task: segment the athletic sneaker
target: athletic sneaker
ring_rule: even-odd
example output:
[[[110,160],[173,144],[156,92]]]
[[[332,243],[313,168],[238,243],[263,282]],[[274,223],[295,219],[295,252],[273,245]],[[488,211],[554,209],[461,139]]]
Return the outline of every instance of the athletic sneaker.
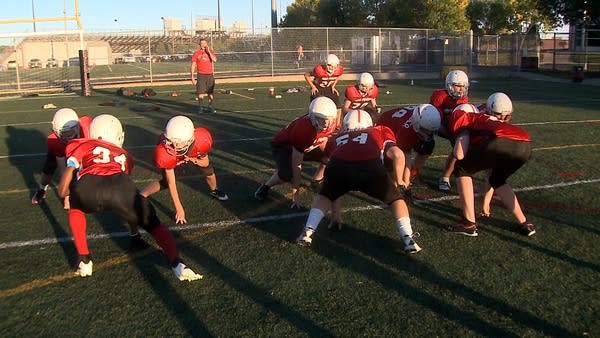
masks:
[[[205,108],[202,106],[201,105],[198,109],[197,113],[199,114],[203,114],[205,112]]]
[[[534,225],[531,222],[527,221],[518,225],[518,231],[523,235],[528,236],[532,236],[537,233],[536,232]]]
[[[206,111],[209,113],[216,113],[216,111],[213,107],[212,105],[208,105],[208,107]]]
[[[438,187],[440,191],[449,191],[451,190],[451,186],[449,181],[445,181],[444,179],[440,178],[438,182]]]
[[[405,245],[404,249],[405,253],[412,254],[416,253],[422,250],[420,246],[414,241],[414,238],[419,236],[417,232],[412,235],[407,235],[403,236],[403,240]]]
[[[198,280],[203,278],[203,276],[201,275],[196,273],[188,267],[183,263],[182,262],[178,262],[176,266],[171,268],[176,277],[181,281],[193,281]]]
[[[263,185],[260,185],[256,192],[255,191],[254,196],[257,200],[262,201],[267,198],[270,188],[271,187],[264,185],[266,184],[261,184]]]
[[[83,277],[91,276],[93,272],[93,263],[90,259],[87,264],[86,262],[85,264],[83,260],[79,260],[75,274],[80,276]]]
[[[211,196],[220,201],[224,201],[228,200],[228,195],[217,188],[211,191]]]
[[[130,251],[139,251],[147,249],[147,248],[151,246],[142,238],[140,233],[138,231],[138,233],[134,235],[130,235]]]
[[[45,197],[45,193],[47,192],[43,189],[38,189],[32,198],[31,202],[33,205],[37,205],[42,203]]]
[[[305,228],[307,229],[304,229],[301,235],[297,238],[296,243],[300,245],[301,246],[309,247],[312,243],[312,239],[311,237],[314,232],[314,230],[310,228]]]
[[[474,237],[478,236],[478,233],[476,223],[471,222],[466,220],[464,220],[459,223],[455,225],[447,227],[446,230],[459,234],[465,235],[467,236]]]

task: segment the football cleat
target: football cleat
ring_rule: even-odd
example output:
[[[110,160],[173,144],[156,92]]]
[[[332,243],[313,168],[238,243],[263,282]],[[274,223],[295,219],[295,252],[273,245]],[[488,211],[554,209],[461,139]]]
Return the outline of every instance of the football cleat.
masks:
[[[296,242],[298,245],[307,247],[311,246],[312,242],[312,238],[311,237],[314,232],[314,230],[310,228],[306,228],[302,233],[297,239]]]
[[[412,235],[407,235],[403,236],[403,240],[405,245],[404,250],[405,253],[412,254],[416,253],[422,250],[422,249],[414,240],[414,238],[419,236],[417,232]]]
[[[446,192],[451,190],[451,186],[449,181],[445,181],[443,178],[440,178],[438,182],[438,187],[440,191],[446,191]]]
[[[31,202],[33,206],[34,205],[38,205],[42,203],[45,197],[46,191],[47,190],[42,189],[38,189],[32,198]]]
[[[224,201],[228,200],[228,195],[217,188],[211,191],[211,196],[220,201]]]
[[[196,273],[180,261],[176,266],[172,268],[172,270],[176,277],[181,281],[193,281],[198,280],[203,278],[203,276],[199,274]]]
[[[83,260],[80,260],[77,266],[77,268],[75,272],[75,275],[80,275],[78,276],[84,277],[91,276],[93,272],[93,263],[90,259],[87,264],[86,262],[85,264]]]
[[[460,234],[467,236],[474,237],[478,236],[478,233],[476,223],[471,222],[466,220],[464,220],[459,223],[455,225],[449,226],[445,230],[455,233]]]
[[[342,229],[343,223],[341,222],[335,221],[331,221],[328,226],[328,229],[331,230],[341,231]]]
[[[531,222],[527,221],[518,225],[518,230],[522,235],[529,236],[533,236],[535,233],[536,235],[536,230],[534,226]]]
[[[268,195],[270,188],[270,187],[264,184],[260,185],[256,192],[255,191],[254,196],[257,200],[261,201],[265,200]]]

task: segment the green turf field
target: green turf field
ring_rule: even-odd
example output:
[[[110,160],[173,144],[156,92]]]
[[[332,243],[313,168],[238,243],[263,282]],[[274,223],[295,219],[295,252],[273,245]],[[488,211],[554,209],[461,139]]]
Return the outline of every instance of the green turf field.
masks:
[[[492,219],[479,219],[480,237],[471,238],[448,233],[443,228],[459,220],[461,212],[455,189],[449,196],[435,189],[450,145],[441,138],[413,193],[421,200],[410,208],[413,226],[423,251],[410,257],[404,254],[389,212],[372,199],[357,193],[343,197],[345,227],[342,232],[328,232],[325,218],[309,249],[293,243],[304,225],[308,210],[290,210],[289,187],[274,187],[269,199],[259,203],[252,196],[258,185],[274,172],[268,140],[274,133],[306,109],[309,94],[281,92],[304,83],[274,83],[281,100],[267,96],[267,84],[219,85],[231,93],[216,93],[217,114],[199,114],[190,87],[155,87],[158,95],[151,98],[120,98],[122,105],[110,108],[98,104],[118,99],[113,89],[95,90],[92,97],[46,96],[0,100],[0,195],[3,201],[0,216],[0,336],[4,337],[61,336],[221,336],[258,336],[281,337],[312,336],[376,337],[483,336],[595,336],[599,335],[600,225],[600,87],[510,79],[482,79],[470,86],[471,102],[483,102],[493,91],[504,91],[514,99],[515,113],[512,122],[523,126],[533,137],[534,155],[530,162],[509,180],[539,233],[528,239],[515,232],[515,221],[497,202],[492,206]],[[129,253],[126,224],[110,213],[88,216],[89,244],[94,263],[94,275],[88,278],[74,277],[71,268],[76,257],[65,212],[53,189],[42,206],[31,206],[30,196],[38,181],[45,154],[45,141],[55,109],[41,109],[47,103],[76,109],[80,115],[110,113],[121,119],[126,133],[124,146],[137,159],[133,177],[141,188],[159,175],[152,166],[152,145],[169,118],[182,113],[212,131],[215,142],[211,156],[221,188],[231,199],[223,203],[210,198],[204,181],[192,167],[178,172],[179,190],[189,223],[176,227],[172,219],[173,208],[167,190],[151,196],[161,218],[173,229],[184,260],[205,278],[199,282],[176,281],[162,253],[158,249]],[[414,103],[425,103],[441,80],[415,80],[413,87],[407,82],[385,82],[378,100],[384,109]],[[141,103],[153,103],[161,109],[138,113],[130,109]],[[302,202],[309,207],[315,194],[305,189]],[[307,184],[315,167],[308,164],[303,172]],[[174,89],[181,95],[169,96]],[[482,176],[475,181],[481,187]]]

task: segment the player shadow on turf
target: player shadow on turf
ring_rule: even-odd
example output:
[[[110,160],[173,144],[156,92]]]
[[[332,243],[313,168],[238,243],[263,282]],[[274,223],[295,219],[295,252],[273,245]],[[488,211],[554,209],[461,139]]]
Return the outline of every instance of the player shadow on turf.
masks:
[[[62,218],[66,219],[66,211],[61,208],[57,211],[60,213],[64,211],[64,215],[55,215],[55,210],[49,206],[46,200],[51,198],[57,200],[62,207],[62,202],[55,189],[49,189],[46,195],[46,199],[39,206],[32,206],[30,201],[33,194],[38,188],[36,177],[40,172],[46,157],[46,152],[38,153],[40,149],[45,149],[46,138],[47,136],[38,131],[30,129],[23,129],[12,126],[7,126],[6,130],[8,135],[6,142],[9,153],[10,162],[13,167],[18,169],[27,188],[22,200],[30,208],[39,208],[49,223],[54,233],[55,237],[65,256],[68,259],[74,255],[74,248],[70,241],[70,234],[68,231],[68,225],[64,225],[58,220]],[[53,181],[55,186],[59,178],[57,173]],[[27,152],[31,152],[28,154],[23,154]],[[33,147],[30,149],[25,147]]]

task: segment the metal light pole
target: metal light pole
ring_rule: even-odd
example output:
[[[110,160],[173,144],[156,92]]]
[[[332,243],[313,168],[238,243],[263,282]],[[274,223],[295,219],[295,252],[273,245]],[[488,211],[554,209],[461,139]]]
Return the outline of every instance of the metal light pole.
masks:
[[[163,36],[167,35],[166,34],[166,27],[165,18],[163,17],[161,17],[162,22],[163,26]]]
[[[252,23],[252,33],[253,37],[255,35],[255,31],[254,16],[254,0],[252,0],[252,15],[251,19]]]
[[[33,27],[33,31],[36,32],[36,28],[35,15],[35,9],[34,0],[31,1],[32,11]]]

